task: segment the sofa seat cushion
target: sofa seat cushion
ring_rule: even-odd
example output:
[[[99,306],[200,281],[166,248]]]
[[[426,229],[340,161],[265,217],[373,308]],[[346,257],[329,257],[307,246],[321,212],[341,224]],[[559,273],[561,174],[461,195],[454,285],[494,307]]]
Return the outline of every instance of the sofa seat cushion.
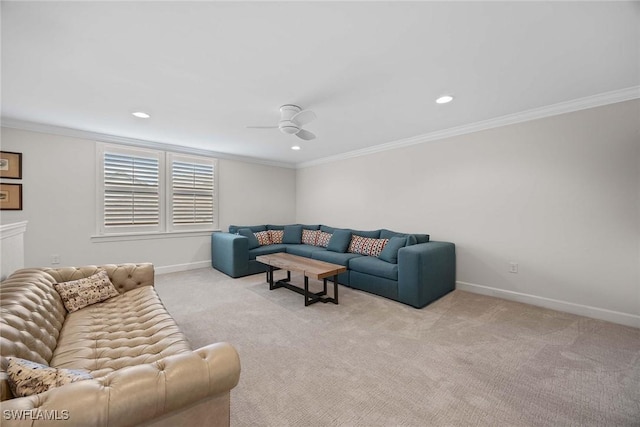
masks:
[[[318,251],[323,252],[327,249],[320,247],[311,245],[303,244],[298,245],[294,244],[286,245],[286,252],[295,255],[311,258],[313,253]]]
[[[362,257],[349,260],[349,269],[355,271],[389,279],[398,281],[398,265],[387,262],[375,257],[367,256]]]
[[[124,367],[150,363],[171,355],[190,352],[191,348],[174,320],[166,310],[155,290],[152,286],[143,286],[103,302],[92,305],[68,315],[60,333],[57,346],[49,365],[56,368],[83,369],[88,371],[97,378]]]
[[[362,255],[351,253],[344,253],[328,251],[318,251],[312,253],[312,258],[331,263],[346,266],[348,266],[348,264],[352,259],[357,258],[363,257]]]
[[[258,255],[264,255],[281,252],[285,252],[286,245],[280,244],[271,244],[273,245],[260,246],[260,247],[249,250],[249,260],[255,260]]]

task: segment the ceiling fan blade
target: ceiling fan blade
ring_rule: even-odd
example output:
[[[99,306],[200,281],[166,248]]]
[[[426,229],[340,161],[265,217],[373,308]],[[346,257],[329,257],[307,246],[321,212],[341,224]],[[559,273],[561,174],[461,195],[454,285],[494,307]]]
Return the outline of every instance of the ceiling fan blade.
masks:
[[[295,135],[304,140],[312,140],[316,138],[316,135],[311,132],[307,131],[308,130],[301,129],[300,131],[296,133],[297,134]]]
[[[314,112],[310,110],[303,110],[293,116],[291,119],[294,122],[299,126],[302,126],[316,119],[316,116]]]
[[[245,128],[254,129],[276,129],[279,127],[277,126],[245,126]]]

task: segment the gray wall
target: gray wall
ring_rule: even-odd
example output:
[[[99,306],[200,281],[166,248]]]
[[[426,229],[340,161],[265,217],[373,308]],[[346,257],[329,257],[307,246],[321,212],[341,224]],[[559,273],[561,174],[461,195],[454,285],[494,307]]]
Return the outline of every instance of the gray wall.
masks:
[[[456,242],[458,288],[640,326],[640,101],[635,100],[333,162],[297,170],[226,160],[219,161],[220,197],[220,225],[224,231],[230,223],[316,223],[363,229],[388,228],[392,230],[430,233],[433,239]],[[49,265],[51,254],[59,254],[63,265],[150,261],[164,271],[207,265],[210,257],[209,236],[97,243],[90,238],[96,231],[95,142],[84,139],[2,128],[2,149],[24,153],[24,211],[1,213],[0,223],[5,224],[28,220],[24,258],[27,266]],[[518,274],[508,273],[510,261],[520,264]]]
[[[435,239],[455,242],[457,246],[457,278],[459,288],[480,292],[633,324],[640,324],[640,102],[636,100],[552,117],[301,169],[297,171],[297,221],[363,229],[387,228],[399,231],[427,232]],[[519,273],[507,272],[511,261],[519,263]]]
[[[29,131],[2,128],[2,150],[23,153],[23,211],[2,211],[0,223],[5,224],[28,220],[25,238],[25,266],[50,266],[51,255],[60,255],[60,265],[77,265],[129,262],[153,262],[160,272],[210,265],[210,236],[168,237],[157,239],[141,239],[121,241],[95,241],[90,238],[96,234],[96,143],[90,140]],[[295,219],[295,170],[220,159],[219,164],[219,213],[221,229],[226,230],[229,224],[235,222],[258,223],[292,223]]]

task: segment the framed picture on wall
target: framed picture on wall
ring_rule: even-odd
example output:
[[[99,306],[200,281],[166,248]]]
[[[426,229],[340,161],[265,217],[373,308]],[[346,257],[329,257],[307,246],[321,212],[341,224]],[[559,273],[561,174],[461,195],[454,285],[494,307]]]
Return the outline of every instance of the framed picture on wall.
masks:
[[[22,179],[22,153],[16,153],[12,152],[0,151],[0,178],[18,179]]]
[[[0,183],[0,210],[22,210],[22,184],[12,184]]]

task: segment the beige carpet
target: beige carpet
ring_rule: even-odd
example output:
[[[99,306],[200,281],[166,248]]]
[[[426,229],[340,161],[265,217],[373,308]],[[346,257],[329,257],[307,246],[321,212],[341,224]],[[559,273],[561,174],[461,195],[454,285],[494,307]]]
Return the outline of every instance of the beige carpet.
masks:
[[[212,268],[157,276],[155,284],[164,302],[195,348],[217,341],[230,341],[240,353],[242,371],[239,385],[232,392],[231,421],[233,426],[640,426],[640,330],[509,301],[457,291],[420,310],[379,297],[340,286],[340,305],[318,304],[305,308],[302,296],[285,289],[269,291],[263,274],[233,280]]]

